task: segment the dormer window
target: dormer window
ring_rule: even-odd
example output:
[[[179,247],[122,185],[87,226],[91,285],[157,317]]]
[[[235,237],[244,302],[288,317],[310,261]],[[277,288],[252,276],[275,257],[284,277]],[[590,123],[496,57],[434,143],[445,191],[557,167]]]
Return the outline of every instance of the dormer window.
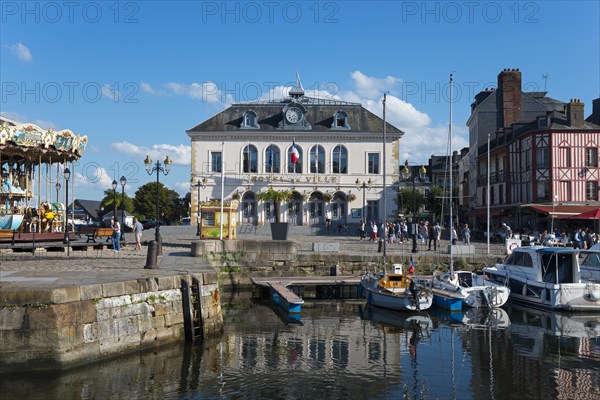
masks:
[[[240,127],[242,129],[259,129],[260,127],[258,124],[257,120],[258,120],[256,112],[249,110],[244,113],[242,123]]]
[[[548,120],[546,116],[538,118],[538,128],[546,128],[548,125]]]
[[[348,116],[346,112],[340,110],[335,113],[333,117],[333,122],[331,128],[332,129],[340,129],[347,130],[351,129],[349,124],[348,121]]]

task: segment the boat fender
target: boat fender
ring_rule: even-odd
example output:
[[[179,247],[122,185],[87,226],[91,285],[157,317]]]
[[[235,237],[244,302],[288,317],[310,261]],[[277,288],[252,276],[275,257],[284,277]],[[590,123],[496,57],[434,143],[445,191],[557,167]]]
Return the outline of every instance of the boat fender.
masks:
[[[600,292],[598,291],[590,291],[584,295],[584,298],[589,301],[596,302],[600,300]]]

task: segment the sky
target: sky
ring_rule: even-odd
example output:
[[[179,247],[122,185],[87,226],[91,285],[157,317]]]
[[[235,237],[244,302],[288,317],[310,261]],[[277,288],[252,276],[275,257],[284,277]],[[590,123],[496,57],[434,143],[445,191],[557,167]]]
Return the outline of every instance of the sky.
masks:
[[[383,92],[388,92],[386,120],[406,132],[400,143],[400,162],[425,163],[432,154],[446,155],[450,117],[449,76],[453,74],[452,150],[468,147],[467,121],[474,96],[483,89],[497,86],[497,74],[505,68],[520,68],[525,91],[549,91],[548,96],[565,102],[576,97],[586,104],[586,118],[591,112],[592,100],[600,94],[600,5],[595,1],[266,1],[46,1],[0,1],[0,113],[10,119],[88,136],[88,146],[75,171],[75,197],[82,199],[100,200],[113,181],[124,175],[129,181],[124,191],[132,197],[139,186],[157,179],[145,172],[143,160],[148,153],[153,160],[163,160],[167,155],[174,161],[169,175],[160,177],[160,181],[183,196],[190,189],[191,143],[186,131],[236,102],[280,98],[294,83],[298,71],[307,94],[358,102],[381,117]]]

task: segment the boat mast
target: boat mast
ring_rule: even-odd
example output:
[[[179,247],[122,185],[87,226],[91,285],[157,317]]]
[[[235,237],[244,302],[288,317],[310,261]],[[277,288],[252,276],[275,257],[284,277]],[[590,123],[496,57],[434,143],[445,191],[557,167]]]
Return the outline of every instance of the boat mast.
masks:
[[[383,107],[383,166],[382,170],[383,176],[383,210],[384,214],[383,219],[383,228],[380,237],[383,238],[383,260],[384,272],[386,272],[386,259],[387,217],[386,184],[386,97],[387,91],[383,95],[383,101],[382,99]]]
[[[453,255],[452,236],[454,227],[453,226],[453,209],[452,205],[453,183],[453,175],[452,166],[453,162],[452,143],[452,98],[453,80],[453,76],[454,75],[450,74],[450,105],[449,128],[449,176],[450,204],[449,210],[450,224],[450,237],[451,241],[450,250],[450,273],[452,277],[454,271],[453,260]]]

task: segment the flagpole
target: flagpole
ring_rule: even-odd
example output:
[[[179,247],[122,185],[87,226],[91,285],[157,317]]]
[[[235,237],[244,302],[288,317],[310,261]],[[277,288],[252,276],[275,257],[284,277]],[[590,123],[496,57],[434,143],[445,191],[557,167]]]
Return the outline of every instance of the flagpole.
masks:
[[[220,240],[223,240],[223,215],[224,205],[223,207],[224,199],[224,167],[223,169],[224,161],[224,142],[222,142],[221,161],[221,191],[220,212]]]
[[[383,228],[381,234],[382,239],[383,237],[383,257],[384,273],[386,270],[386,253],[387,231],[387,210],[386,187],[386,93],[384,92],[382,104],[383,102],[383,166],[382,170],[383,174],[383,210],[384,214],[383,219]]]

